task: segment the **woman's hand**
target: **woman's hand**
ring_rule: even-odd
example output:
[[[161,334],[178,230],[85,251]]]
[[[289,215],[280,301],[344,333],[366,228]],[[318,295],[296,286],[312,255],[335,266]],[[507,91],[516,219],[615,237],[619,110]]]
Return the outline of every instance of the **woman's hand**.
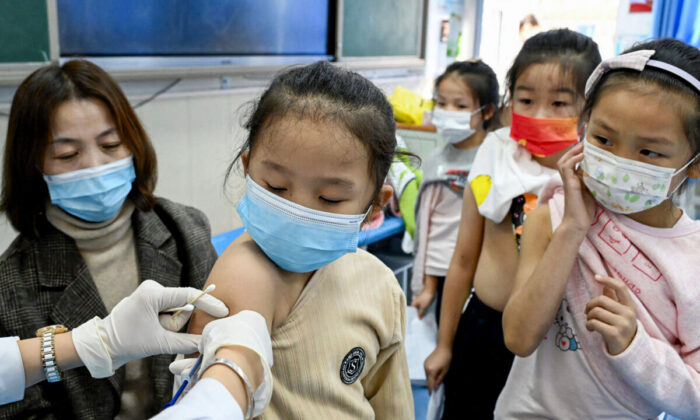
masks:
[[[430,395],[441,384],[449,368],[452,357],[452,353],[450,349],[438,346],[429,356],[424,363],[424,367],[428,384],[428,388]]]
[[[622,353],[629,345],[635,337],[637,329],[637,323],[635,306],[628,288],[621,280],[596,274],[595,279],[604,285],[603,294],[589,301],[585,310],[587,317],[586,328],[600,333],[604,339],[608,353],[613,356]]]
[[[435,290],[432,290],[426,287],[418,296],[414,297],[411,303],[411,306],[416,308],[418,312],[418,319],[422,318],[426,310],[430,305],[433,301],[435,297]]]
[[[564,154],[558,162],[558,168],[563,182],[565,193],[565,210],[562,225],[566,225],[576,231],[585,235],[590,227],[595,213],[595,200],[585,186],[581,178],[581,169],[576,167],[583,159],[583,141],[574,146]]]
[[[202,291],[191,287],[165,287],[152,280],[144,280],[131,295],[121,300],[103,320],[97,317],[79,326],[72,331],[72,337],[75,348],[84,364],[94,378],[101,378],[113,375],[116,369],[130,361],[158,354],[167,354],[190,353],[196,351],[201,339],[199,335],[176,332],[184,326],[195,307],[205,311],[215,317],[227,316],[229,310],[224,303],[209,294],[202,295]],[[188,308],[176,316],[159,314],[163,311],[184,306]]]

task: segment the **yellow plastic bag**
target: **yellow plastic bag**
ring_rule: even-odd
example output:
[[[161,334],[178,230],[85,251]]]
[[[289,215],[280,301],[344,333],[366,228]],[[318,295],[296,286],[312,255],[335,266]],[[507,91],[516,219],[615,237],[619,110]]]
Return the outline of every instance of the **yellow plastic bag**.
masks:
[[[393,108],[395,120],[398,122],[418,125],[422,124],[424,111],[432,110],[434,105],[432,100],[428,100],[423,98],[414,92],[401,86],[397,86],[394,91],[389,100]]]

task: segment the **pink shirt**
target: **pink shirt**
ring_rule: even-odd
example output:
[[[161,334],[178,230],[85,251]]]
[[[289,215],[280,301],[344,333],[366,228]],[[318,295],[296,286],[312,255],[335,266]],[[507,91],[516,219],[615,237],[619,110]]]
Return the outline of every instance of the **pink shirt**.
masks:
[[[571,326],[582,349],[586,364],[604,390],[629,411],[642,417],[653,418],[663,411],[684,419],[700,419],[700,258],[700,222],[683,215],[671,229],[654,228],[636,222],[625,216],[612,213],[598,207],[593,224],[580,248],[565,294],[571,314]],[[585,304],[602,293],[602,287],[592,278],[596,274],[605,274],[623,280],[629,287],[636,305],[638,329],[634,339],[624,352],[616,356],[608,355],[601,334],[586,330]],[[560,188],[549,202],[553,229],[561,223],[564,210],[564,193]],[[561,394],[561,401],[577,397]],[[518,374],[515,364],[510,376]],[[547,378],[536,377],[536,381],[546,382]],[[567,375],[578,375],[584,372],[568,372]],[[530,358],[538,353],[544,342]]]

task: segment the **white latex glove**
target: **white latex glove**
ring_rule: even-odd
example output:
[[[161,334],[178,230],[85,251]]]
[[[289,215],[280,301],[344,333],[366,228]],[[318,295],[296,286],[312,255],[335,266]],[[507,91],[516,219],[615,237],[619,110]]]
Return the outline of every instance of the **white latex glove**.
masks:
[[[254,392],[253,398],[255,403],[254,417],[260,416],[271,400],[273,384],[270,368],[273,364],[272,346],[269,332],[264,317],[257,312],[246,310],[232,316],[212,321],[206,325],[203,331],[199,350],[203,357],[201,367],[206,367],[214,358],[215,353],[222,347],[233,346],[239,346],[247,348],[255,352],[260,358],[264,374],[263,381]],[[187,375],[196,362],[195,358],[175,360],[169,367],[173,374],[182,376]],[[200,369],[198,377],[202,375],[204,370]]]
[[[169,369],[172,374],[176,376],[180,376],[184,377],[189,374],[191,368],[195,365],[197,358],[182,358],[182,355],[178,355],[178,357],[169,365]],[[174,387],[174,391],[178,389],[179,385]]]
[[[184,326],[192,312],[190,307],[172,320],[170,314],[158,315],[161,311],[186,305],[191,300],[200,295],[202,291],[194,288],[167,288],[152,280],[144,280],[131,295],[119,302],[108,316],[103,319],[96,317],[74,329],[72,333],[73,340],[77,353],[94,378],[100,378],[113,375],[114,371],[129,361],[159,354],[191,353],[197,351],[201,336],[176,332]],[[224,303],[209,295],[204,295],[192,305],[216,317],[228,315],[228,309]]]

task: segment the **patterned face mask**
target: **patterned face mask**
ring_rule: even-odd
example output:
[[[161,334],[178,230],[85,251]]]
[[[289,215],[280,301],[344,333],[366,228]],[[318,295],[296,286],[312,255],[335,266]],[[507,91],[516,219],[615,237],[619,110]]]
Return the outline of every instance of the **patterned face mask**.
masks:
[[[683,179],[669,192],[673,178],[684,170],[696,160],[699,155],[694,157],[680,169],[662,167],[620,157],[612,153],[599,148],[584,140],[584,158],[581,164],[583,171],[583,182],[598,202],[606,208],[614,212],[624,214],[636,213],[656,206],[669,198],[682,183]]]

